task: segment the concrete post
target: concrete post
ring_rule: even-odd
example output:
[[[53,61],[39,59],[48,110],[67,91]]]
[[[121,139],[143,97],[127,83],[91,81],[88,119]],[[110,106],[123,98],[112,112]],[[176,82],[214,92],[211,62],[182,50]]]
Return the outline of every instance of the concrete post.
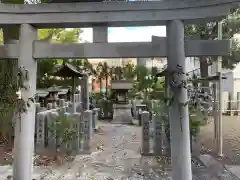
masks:
[[[28,107],[27,111],[21,114],[20,122],[20,126],[18,130],[19,138],[19,142],[16,156],[17,156],[15,165],[14,170],[14,175],[13,179],[22,180],[32,180],[33,164],[34,139],[35,121],[35,104],[31,102],[29,107]],[[20,28],[19,47],[19,56],[18,63],[20,67],[23,67],[23,75],[25,76],[24,85],[28,88],[22,88],[21,91],[22,98],[26,103],[30,97],[34,97],[36,93],[36,81],[37,65],[37,61],[33,58],[32,54],[33,50],[33,41],[37,39],[37,30],[29,24],[22,24]]]
[[[99,108],[94,108],[93,111],[93,116],[92,123],[92,127],[94,131],[97,129],[97,125],[98,115]]]
[[[88,110],[89,108],[89,94],[88,79],[88,75],[84,74],[82,78],[81,85],[81,89],[82,95],[81,100],[82,98],[82,105],[83,111]]]
[[[233,114],[233,96],[231,92],[229,92],[228,101],[229,101],[228,105],[229,115],[232,116]]]
[[[237,115],[239,115],[240,107],[240,92],[237,92]]]
[[[72,142],[71,146],[73,151],[77,153],[79,152],[79,146],[80,148],[79,141],[80,143],[79,139],[80,141],[79,132],[80,125],[79,121],[81,114],[79,113],[73,113],[72,116],[73,120],[72,125],[74,129],[75,129],[77,134],[76,133],[76,138],[72,140]]]
[[[162,155],[163,148],[162,133],[162,124],[164,123],[160,122],[163,120],[159,119],[161,117],[156,116],[156,114],[155,114],[151,117],[153,117],[153,121],[154,125],[153,124],[154,130],[153,134],[154,142],[154,154],[155,156],[160,155]]]
[[[92,133],[92,111],[90,110],[86,110],[86,112],[85,110],[83,114],[84,128],[84,143],[83,148],[84,152],[90,152],[90,148]]]
[[[41,152],[45,147],[45,114],[43,113],[38,113],[36,119],[36,150],[37,152]]]
[[[150,149],[150,144],[149,139],[150,141],[150,135],[149,130],[150,132],[149,125],[150,117],[150,113],[146,111],[143,111],[141,115],[142,123],[142,155],[145,155],[149,153]]]
[[[84,137],[85,139],[84,134],[84,127],[85,129],[84,122],[83,114],[82,112],[79,118],[79,130],[78,134],[79,138],[78,136],[79,144],[78,142],[79,147],[79,151],[83,151],[84,149],[83,150],[84,146],[83,148]]]
[[[218,135],[218,108],[217,93],[217,87],[215,82],[212,87],[213,87],[213,111],[214,127],[214,137],[216,145],[217,145],[217,142],[216,142]]]
[[[107,26],[94,26],[93,29],[93,42],[96,43],[101,43],[108,42],[108,30]]]
[[[72,113],[75,113],[76,111],[76,103],[75,100],[76,102],[75,96],[76,82],[76,77],[72,77],[73,82],[72,83]]]
[[[170,106],[169,109],[170,132],[171,136],[171,150],[172,170],[172,174],[173,180],[192,180],[191,158],[190,145],[189,117],[188,105],[183,106],[181,103],[185,104],[188,100],[187,95],[187,89],[183,88],[173,87],[170,85],[174,98],[174,100]],[[169,73],[174,72],[178,69],[178,66],[182,67],[183,75],[177,75],[177,74],[169,76],[170,80],[169,81],[175,80],[177,85],[186,80],[186,64],[185,60],[184,39],[184,25],[182,21],[178,20],[173,20],[168,22],[167,27],[167,38],[168,60],[168,69]]]
[[[54,150],[57,148],[55,147],[60,148],[58,147],[60,144],[58,143],[62,140],[57,136],[59,135],[55,133],[57,132],[52,132],[52,130],[48,129],[48,148],[49,148],[53,150]],[[47,124],[48,126],[52,125],[55,121],[55,119],[60,115],[55,111],[51,111],[46,113],[47,120]]]
[[[222,100],[222,94],[223,90],[222,83],[222,72],[218,72],[219,77],[218,88],[218,122],[217,126],[218,124],[217,139],[217,146],[218,156],[222,157],[223,155],[223,141],[222,124],[222,109],[223,111],[222,103],[223,105]],[[230,112],[231,114],[231,111]]]

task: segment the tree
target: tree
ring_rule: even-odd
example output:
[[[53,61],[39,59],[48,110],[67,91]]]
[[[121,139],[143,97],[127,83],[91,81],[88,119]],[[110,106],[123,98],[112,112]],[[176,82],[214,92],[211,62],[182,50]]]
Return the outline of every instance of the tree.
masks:
[[[66,60],[58,59],[54,59],[48,60],[50,59],[46,59],[38,62],[38,66],[37,87],[40,88],[45,88],[50,86],[54,84],[67,87],[71,80],[67,78],[57,79],[56,77],[52,77],[56,69],[56,66],[63,63],[63,62],[67,62],[76,66],[79,68],[82,66],[86,69],[88,69],[87,65],[89,64],[87,60],[86,59],[80,60],[82,59],[64,59]],[[38,32],[38,38],[47,41],[64,44],[67,43],[75,43],[79,42],[79,37],[81,32],[82,32],[79,28],[77,29],[72,29],[68,30],[64,29],[40,29]]]
[[[13,140],[12,136],[13,134],[12,121],[13,114],[14,112],[13,99],[15,99],[17,88],[17,77],[18,67],[17,60],[2,60],[0,63],[1,69],[0,76],[1,80],[0,89],[1,96],[0,101],[0,120],[1,125],[0,138],[1,140],[5,140],[3,141],[8,144],[12,144]],[[7,27],[3,28],[3,36],[1,39],[5,43],[9,42],[11,40],[18,40],[19,38],[19,27]],[[25,0],[2,0],[1,3],[6,3],[23,4]]]
[[[107,98],[108,92],[108,84],[109,86],[108,82],[110,75],[111,71],[110,73],[110,69],[107,63],[108,62],[104,62],[102,65],[102,71],[106,84],[105,82],[105,86],[106,92],[105,93]]]
[[[104,79],[103,68],[102,70],[103,65],[102,62],[99,62],[96,68],[93,72],[93,74],[96,78],[97,76],[97,80],[100,84],[100,94],[102,89],[103,88],[102,81]]]
[[[131,63],[130,62],[126,64],[123,68],[123,77],[128,80],[134,80],[134,79],[136,76],[136,70],[135,66]]]
[[[228,17],[222,19],[223,25],[223,38],[229,39],[233,39],[233,47],[231,56],[223,57],[223,67],[226,68],[230,68],[230,69],[234,68],[236,64],[240,61],[240,57],[239,48],[235,45],[239,43],[233,38],[236,34],[240,32],[240,10],[238,9],[233,9]],[[217,38],[217,34],[218,34],[217,30],[218,24],[216,21],[204,24],[185,25],[185,34],[186,36],[199,34],[201,39],[208,40],[213,40]],[[203,77],[207,77],[208,75],[208,67],[212,62],[216,60],[216,58],[210,57],[200,57],[200,66],[201,76]]]
[[[1,122],[0,120],[1,125],[0,138],[5,139],[11,144],[12,136],[13,135],[12,128],[12,119],[14,111],[14,106],[12,101],[15,99],[17,88],[17,79],[18,65],[16,60],[7,60],[0,62],[0,76],[1,80],[0,89],[1,94],[0,103],[0,109],[1,113],[0,116]],[[39,39],[42,39],[46,41],[50,41],[58,43],[62,43],[77,42],[79,41],[79,36],[81,32],[80,29],[73,29],[69,30],[61,29],[42,29],[38,31]],[[61,60],[43,60],[40,62],[38,62],[38,73],[37,84],[41,86],[41,85],[47,85],[52,84],[56,81],[51,76],[57,64],[63,61]],[[8,27],[4,28],[0,35],[3,35],[0,40],[0,41],[4,40],[4,44],[10,40],[18,40],[19,36],[19,27]],[[2,3],[17,4],[24,4],[24,0],[2,0]]]
[[[98,79],[100,83],[100,91],[101,91],[103,87],[102,86],[102,81],[104,78],[105,82],[105,91],[106,89],[105,93],[107,97],[108,89],[108,83],[109,77],[111,74],[111,70],[108,66],[107,62],[101,63],[103,62],[99,62],[96,69],[95,73],[98,78]]]

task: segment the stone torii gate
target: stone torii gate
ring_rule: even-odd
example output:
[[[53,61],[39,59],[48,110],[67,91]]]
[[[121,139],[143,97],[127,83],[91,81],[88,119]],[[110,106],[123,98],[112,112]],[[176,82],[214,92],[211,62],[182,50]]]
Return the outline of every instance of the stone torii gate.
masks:
[[[230,45],[229,41],[214,41],[192,40],[184,41],[184,23],[194,23],[198,22],[216,20],[227,15],[229,8],[240,0],[203,0],[199,1],[173,1],[139,2],[119,2],[85,3],[53,4],[21,5],[0,4],[0,27],[20,25],[20,34],[19,43],[0,45],[0,59],[18,59],[18,64],[26,69],[29,74],[29,79],[25,80],[26,89],[22,88],[22,98],[26,101],[36,93],[36,84],[37,60],[49,58],[49,59],[60,58],[97,58],[164,57],[168,57],[168,66],[170,71],[174,71],[178,64],[183,67],[183,72],[185,72],[185,56],[200,56],[204,55],[209,56],[221,56],[229,54],[230,50]],[[172,175],[174,180],[192,180],[190,145],[188,111],[188,107],[184,106],[181,110],[182,119],[180,116],[176,100],[171,106],[170,120],[171,132],[172,165],[173,169]],[[14,178],[18,180],[32,180],[33,152],[34,148],[35,106],[32,102],[26,113],[21,114],[20,128],[17,129],[18,141],[16,159],[14,170]],[[158,25],[167,25],[167,38],[152,42],[122,43],[107,43],[107,27],[146,26],[155,26]],[[37,40],[37,28],[73,28],[75,27],[93,27],[93,39],[94,43],[80,44],[52,44]],[[179,102],[185,102],[187,99],[187,93],[186,89],[172,92]],[[181,79],[177,79],[177,83],[187,78],[183,75]]]

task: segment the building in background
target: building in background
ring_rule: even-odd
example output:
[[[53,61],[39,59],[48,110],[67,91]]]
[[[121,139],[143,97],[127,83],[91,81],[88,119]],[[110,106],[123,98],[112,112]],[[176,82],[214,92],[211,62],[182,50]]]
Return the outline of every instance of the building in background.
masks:
[[[95,70],[100,62],[102,63],[107,62],[107,63],[110,68],[113,67],[122,67],[129,63],[136,65],[137,61],[137,59],[135,58],[113,58],[109,59],[88,59],[88,60],[92,65],[94,69],[95,67]],[[108,78],[108,82],[106,82],[106,79],[102,79],[102,89],[101,91],[100,84],[100,79],[99,81],[98,77],[92,77],[91,82],[91,88],[93,92],[97,93],[101,92],[99,91],[105,92],[107,84],[110,89],[111,77]]]

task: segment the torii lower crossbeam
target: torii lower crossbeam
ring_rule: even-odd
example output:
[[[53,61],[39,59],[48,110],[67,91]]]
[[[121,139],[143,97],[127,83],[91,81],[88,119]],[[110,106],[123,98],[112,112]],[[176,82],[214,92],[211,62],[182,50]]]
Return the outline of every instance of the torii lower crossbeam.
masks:
[[[151,42],[135,42],[113,43],[93,43],[71,44],[51,44],[46,42],[38,41],[34,41],[33,46],[33,50],[32,54],[35,59],[53,59],[60,58],[64,59],[75,58],[118,58],[157,57],[167,57],[167,42],[165,38],[161,38],[159,39],[155,39]],[[185,57],[211,56],[224,56],[229,55],[231,51],[230,44],[230,40],[217,40],[213,41],[209,40],[185,40]],[[0,45],[0,59],[7,59],[18,58],[19,47],[18,44],[9,44],[7,45]]]

